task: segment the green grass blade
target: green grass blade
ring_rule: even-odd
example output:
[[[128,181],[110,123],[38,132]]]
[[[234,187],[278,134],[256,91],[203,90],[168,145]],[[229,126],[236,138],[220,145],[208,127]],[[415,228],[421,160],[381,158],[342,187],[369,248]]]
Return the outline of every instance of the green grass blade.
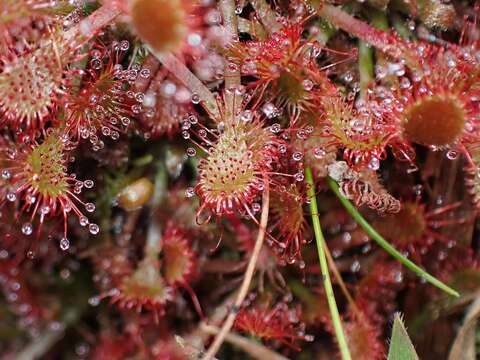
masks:
[[[373,240],[393,257],[406,267],[433,285],[447,293],[453,296],[460,297],[459,293],[442,282],[418,266],[399,252],[374,229],[362,216],[356,208],[340,191],[338,184],[332,179],[328,177],[327,181],[330,187],[334,192],[348,212],[354,219],[367,233]]]
[[[341,355],[343,360],[351,360],[351,357],[345,337],[332,286],[329,273],[326,256],[324,250],[325,242],[322,231],[318,213],[318,209],[312,172],[310,168],[305,168],[305,178],[308,185],[307,194],[310,201],[310,208],[315,237],[318,253],[321,271],[324,281],[324,286],[334,329]]]

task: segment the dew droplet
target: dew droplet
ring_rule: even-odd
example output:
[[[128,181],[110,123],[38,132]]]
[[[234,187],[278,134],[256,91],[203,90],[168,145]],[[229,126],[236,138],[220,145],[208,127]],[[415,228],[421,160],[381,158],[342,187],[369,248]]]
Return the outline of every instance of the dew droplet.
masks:
[[[9,170],[5,169],[3,171],[2,169],[1,175],[2,179],[7,180],[11,178],[11,172]]]
[[[374,157],[372,157],[368,164],[368,168],[375,171],[379,169],[380,167],[380,162],[378,158]]]
[[[304,336],[304,340],[307,342],[313,342],[315,339],[314,335],[313,335],[308,334]]]
[[[350,121],[350,125],[353,131],[357,132],[361,132],[365,130],[366,124],[365,120],[356,118],[355,118]]]
[[[100,298],[97,296],[93,296],[88,299],[88,302],[90,306],[98,306],[100,303]]]
[[[181,125],[182,130],[189,130],[191,127],[191,125],[189,121],[188,120],[184,120],[186,121],[183,121],[182,126]]]
[[[326,155],[326,151],[323,149],[319,147],[317,147],[313,149],[313,154],[315,158],[320,159],[324,158]]]
[[[195,47],[197,47],[201,45],[202,43],[202,37],[200,34],[196,33],[192,33],[187,36],[187,42],[190,46]]]
[[[304,176],[303,172],[299,172],[294,175],[294,179],[299,182],[303,181],[304,180]]]
[[[100,229],[98,225],[94,223],[91,223],[89,226],[89,232],[93,235],[95,235],[99,233]]]
[[[27,236],[32,234],[33,230],[33,227],[31,223],[24,223],[22,226],[21,230],[23,234],[27,235]]]
[[[129,41],[126,40],[122,40],[120,43],[120,50],[125,51],[127,51],[128,50],[130,46]]]
[[[262,108],[262,112],[266,115],[268,119],[271,119],[279,115],[279,111],[277,107],[272,103],[265,103]]]
[[[302,84],[303,88],[307,91],[309,91],[313,89],[314,85],[312,81],[308,79],[304,79],[306,80],[303,80]]]
[[[46,205],[44,205],[40,207],[40,212],[42,215],[46,215],[50,213],[50,207]]]
[[[270,131],[273,133],[279,133],[281,130],[281,125],[277,123],[275,123],[270,126]]]
[[[141,103],[143,103],[144,99],[145,99],[145,95],[143,93],[139,92],[135,94],[135,100]]]
[[[188,116],[188,120],[190,124],[194,125],[198,123],[198,119],[196,115],[192,114],[191,114]]]
[[[403,273],[400,271],[396,271],[394,274],[394,280],[395,282],[400,283],[403,281]]]
[[[450,160],[454,160],[457,159],[457,158],[459,154],[460,153],[456,150],[450,150],[446,153],[446,157]]]
[[[98,59],[95,58],[90,61],[90,65],[93,69],[98,70],[102,67],[102,62]]]
[[[348,71],[349,72],[346,72],[344,76],[343,75],[343,79],[346,80],[344,81],[348,83],[352,81],[353,81],[353,76],[352,72]]]
[[[192,157],[194,157],[196,154],[196,150],[193,148],[189,147],[189,149],[188,147],[186,151],[187,155],[187,156]]]
[[[300,152],[294,152],[292,155],[292,159],[295,161],[301,161],[303,157],[303,154]]]
[[[418,196],[422,195],[423,190],[423,186],[420,184],[418,184],[413,186],[413,190],[414,194]]]
[[[358,272],[359,270],[360,272],[361,265],[359,261],[357,260],[355,260],[355,262],[354,260],[350,266],[350,270],[354,273]]]
[[[403,89],[409,89],[411,87],[411,83],[409,79],[405,77],[402,77],[400,81],[400,87]]]
[[[193,104],[199,104],[200,102],[200,97],[199,95],[194,93],[193,95],[192,93],[191,100]]]
[[[36,201],[36,197],[35,196],[31,194],[27,194],[26,197],[26,202],[30,204],[32,204]]]
[[[87,217],[85,216],[80,216],[79,218],[79,222],[81,226],[84,226],[88,225],[89,221]]]
[[[60,246],[61,250],[65,251],[69,249],[70,245],[70,243],[68,239],[66,238],[62,238],[60,241]]]
[[[85,209],[89,212],[91,213],[92,212],[95,210],[95,205],[92,203],[86,203],[85,205]]]
[[[253,118],[254,113],[250,110],[246,110],[242,112],[241,116],[241,120],[245,122],[250,122]]]
[[[150,77],[151,73],[150,69],[146,68],[145,68],[140,71],[140,76],[145,79],[148,79]]]
[[[188,198],[190,198],[194,196],[195,194],[194,188],[192,187],[188,187],[185,191],[185,196]]]

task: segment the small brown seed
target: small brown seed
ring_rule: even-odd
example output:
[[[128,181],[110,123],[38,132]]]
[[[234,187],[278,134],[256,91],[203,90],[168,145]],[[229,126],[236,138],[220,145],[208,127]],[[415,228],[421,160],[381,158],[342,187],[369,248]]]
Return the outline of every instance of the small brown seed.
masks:
[[[153,192],[153,186],[152,182],[148,179],[144,177],[139,179],[127,186],[120,192],[118,196],[118,200],[119,206],[125,210],[130,211],[140,208],[149,201],[152,196]]]

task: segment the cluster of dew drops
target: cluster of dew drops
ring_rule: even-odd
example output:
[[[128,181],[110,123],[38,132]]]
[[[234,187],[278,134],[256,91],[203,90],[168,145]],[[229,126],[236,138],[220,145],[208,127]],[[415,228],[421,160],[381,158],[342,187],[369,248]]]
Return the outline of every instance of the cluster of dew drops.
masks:
[[[144,68],[138,63],[134,63],[125,68],[122,64],[118,63],[113,66],[113,73],[114,79],[118,81],[112,88],[113,100],[120,104],[126,102],[124,95],[134,103],[129,109],[133,116],[138,115],[144,110],[142,104],[145,99],[144,92],[136,92],[131,89],[139,77],[147,80],[151,75],[150,69]],[[80,127],[79,131],[80,135],[83,139],[89,139],[92,145],[92,151],[102,150],[105,146],[104,142],[97,136],[97,131],[95,127],[90,128]],[[93,70],[100,71],[104,67],[103,54],[99,49],[93,49],[90,54],[91,56],[90,65]],[[112,127],[119,127],[125,129],[130,125],[131,119],[126,115],[119,114],[119,116],[112,116],[107,120]],[[89,103],[94,107],[96,113],[102,116],[108,115],[108,110],[101,105],[102,98],[97,94],[92,94],[89,99]],[[123,53],[129,50],[131,44],[126,39],[119,42],[114,41],[111,47],[115,53]],[[103,136],[109,137],[113,140],[118,140],[121,134],[116,130],[104,125],[100,129]],[[128,90],[124,92],[123,86],[129,86]],[[108,94],[101,95],[106,98],[112,95]]]

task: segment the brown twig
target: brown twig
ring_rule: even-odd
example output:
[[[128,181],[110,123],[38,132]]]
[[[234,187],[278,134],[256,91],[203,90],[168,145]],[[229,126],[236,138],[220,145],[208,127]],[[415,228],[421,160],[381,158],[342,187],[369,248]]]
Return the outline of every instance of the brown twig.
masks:
[[[250,285],[252,281],[259,255],[263,245],[268,220],[269,208],[269,186],[268,182],[264,177],[265,189],[262,198],[262,210],[258,233],[254,248],[249,261],[243,282],[237,295],[231,311],[228,315],[216,337],[203,357],[202,360],[212,360],[220,348],[233,325],[237,315],[238,310],[242,304],[248,293]]]
[[[360,311],[352,297],[345,284],[337,267],[329,249],[327,245],[324,248],[327,260],[329,267],[338,283],[343,293],[357,318],[361,319],[362,315],[361,311]]]
[[[234,333],[226,334],[225,340],[240,349],[254,358],[264,360],[287,360],[289,359],[273,351],[258,343],[241,336]],[[212,335],[216,335],[220,332],[220,328],[215,326],[202,323],[199,329],[204,332]]]

